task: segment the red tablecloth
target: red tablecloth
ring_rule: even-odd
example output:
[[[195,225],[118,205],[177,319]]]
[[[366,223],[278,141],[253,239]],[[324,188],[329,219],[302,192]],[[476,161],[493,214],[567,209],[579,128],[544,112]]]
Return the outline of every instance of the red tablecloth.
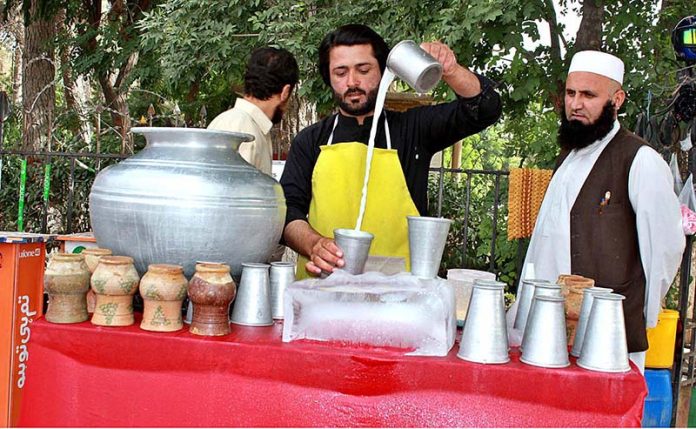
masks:
[[[591,372],[576,366],[574,360],[569,368],[552,370],[521,364],[517,351],[513,351],[510,363],[503,365],[481,365],[457,359],[458,343],[447,357],[407,357],[396,351],[305,342],[281,343],[282,324],[263,328],[233,326],[232,334],[222,337],[197,337],[185,331],[164,334],[142,331],[138,327],[106,328],[86,324],[58,325],[39,319],[32,326],[27,377],[19,425],[24,426],[443,426],[604,426],[640,426],[646,387],[644,379],[635,368],[625,375]]]

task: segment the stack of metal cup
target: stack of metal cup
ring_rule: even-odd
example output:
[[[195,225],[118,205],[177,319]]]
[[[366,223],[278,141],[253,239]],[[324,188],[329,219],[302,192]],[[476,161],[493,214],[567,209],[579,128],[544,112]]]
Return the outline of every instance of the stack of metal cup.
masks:
[[[236,324],[250,326],[268,326],[273,324],[270,295],[269,265],[260,263],[243,263],[241,279],[234,305],[230,322]]]
[[[611,293],[612,289],[600,287],[592,287],[583,289],[583,298],[581,306],[580,315],[574,340],[572,349],[570,354],[575,357],[579,357],[581,352],[587,325],[594,298],[597,294]]]
[[[284,292],[287,286],[295,281],[295,264],[291,262],[272,262],[270,270],[271,311],[273,319],[284,319],[283,309],[284,307]]]
[[[571,364],[568,358],[568,341],[566,335],[565,309],[563,307],[565,301],[562,297],[538,295],[533,300],[533,309],[530,313],[524,335],[522,354],[520,361],[527,364],[547,368],[563,368]]]
[[[626,372],[630,370],[628,358],[626,335],[622,302],[626,297],[615,293],[603,293],[594,295],[579,357],[577,361],[578,366],[594,371],[607,372]]]
[[[540,283],[544,285],[551,283],[547,280],[535,279],[526,279],[521,282],[519,294],[518,295],[518,306],[513,328],[522,332],[524,332],[535,291],[535,285]]]
[[[535,290],[526,324],[521,348],[522,354],[519,361],[527,364],[549,368],[560,368],[569,366],[566,330],[566,324],[564,306],[564,299],[561,295],[561,289],[559,285],[537,283],[535,286]]]
[[[535,307],[535,303],[534,298],[541,296],[545,296],[562,297],[562,290],[560,285],[549,283],[533,283],[533,290],[531,302],[530,302],[526,320],[524,324],[524,332],[522,342],[520,346],[520,351],[524,350],[525,341],[526,336],[527,338],[527,326],[529,323],[529,319],[534,311]]]
[[[504,291],[505,284],[496,281],[476,279],[474,284],[460,343],[460,347],[457,356],[462,359],[473,362],[488,364],[500,364],[509,362],[507,330],[505,322]]]

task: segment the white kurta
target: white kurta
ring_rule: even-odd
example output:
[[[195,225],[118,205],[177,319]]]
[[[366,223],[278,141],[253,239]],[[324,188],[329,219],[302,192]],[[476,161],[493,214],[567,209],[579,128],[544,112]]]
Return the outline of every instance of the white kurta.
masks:
[[[630,202],[635,213],[640,255],[646,279],[646,300],[644,310],[648,327],[655,327],[662,302],[678,270],[685,243],[678,200],[673,190],[673,180],[668,166],[657,152],[646,145],[638,150],[630,169],[628,188]],[[603,150],[621,128],[617,120],[612,130],[606,137],[582,149],[572,151],[554,174],[542,203],[525,259],[521,279],[536,278],[555,282],[560,274],[571,274],[570,239],[570,212],[586,179]],[[508,328],[513,323],[517,308],[516,302],[508,313]],[[516,343],[516,335],[511,332],[511,342]]]
[[[242,143],[239,148],[240,155],[249,163],[267,175],[272,175],[272,152],[273,150],[270,135],[270,131],[273,125],[272,122],[261,109],[254,104],[242,98],[237,98],[234,108],[226,111],[217,116],[209,125],[208,129],[238,132],[250,134],[254,136],[254,141]]]

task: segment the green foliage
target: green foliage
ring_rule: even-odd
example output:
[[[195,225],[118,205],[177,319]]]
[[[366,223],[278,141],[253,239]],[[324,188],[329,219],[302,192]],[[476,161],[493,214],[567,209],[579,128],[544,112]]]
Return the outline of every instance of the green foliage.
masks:
[[[443,180],[443,190],[440,215],[453,220],[441,265],[441,274],[445,275],[447,269],[462,267],[490,271],[492,265],[498,279],[508,284],[508,290],[516,290],[518,268],[521,264],[528,242],[507,241],[507,220],[508,176],[504,174],[497,175],[473,172],[469,174],[445,173]],[[495,125],[478,134],[463,140],[461,166],[465,170],[479,170],[505,172],[511,167],[552,168],[558,149],[556,144],[557,114],[551,109],[544,109],[541,103],[530,103],[524,114]],[[429,207],[432,215],[438,215],[439,175],[431,173],[429,184]],[[491,262],[494,232],[495,230],[495,259]],[[451,160],[451,150],[444,155],[446,166]],[[498,183],[498,196],[496,205],[496,179]],[[467,215],[467,191],[469,195],[469,210]],[[463,243],[466,223],[466,249]],[[494,225],[494,213],[497,208],[496,221]]]
[[[556,157],[559,151],[556,141],[558,126],[558,114],[550,108],[544,108],[542,102],[530,102],[525,112],[503,122],[503,135],[510,140],[506,145],[507,151],[504,155],[510,159],[510,167],[520,167],[553,168]],[[512,162],[518,160],[516,164]]]
[[[144,56],[157,59],[153,67],[157,72],[143,76],[142,84],[154,91],[166,94],[171,98],[181,102],[181,108],[189,118],[196,118],[201,107],[205,105],[210,119],[231,106],[234,99],[233,86],[241,87],[245,65],[250,52],[261,44],[252,24],[253,16],[264,7],[259,0],[247,1],[172,0],[164,2],[150,12],[145,13],[145,18],[136,26],[141,33],[141,44]]]
[[[215,79],[219,77],[239,80],[243,72],[245,61],[250,51],[257,43],[257,36],[253,34],[249,21],[261,6],[260,1],[234,1],[172,0],[164,3],[150,12],[145,14],[145,18],[137,25],[142,34],[141,43],[145,53],[156,55],[162,68],[162,78],[167,81],[167,86],[174,90],[186,89],[202,79]]]
[[[548,110],[562,100],[562,87],[575,36],[563,36],[564,23],[550,24],[558,17],[576,13],[577,5],[564,1],[555,4],[547,0],[490,0],[485,2],[452,0],[380,0],[368,1],[294,0],[249,1],[233,0],[165,0],[137,25],[142,34],[141,44],[146,57],[156,57],[159,61],[151,69],[160,71],[143,80],[156,85],[158,91],[175,94],[178,100],[193,85],[215,106],[207,108],[211,118],[231,103],[230,86],[240,84],[245,60],[252,48],[263,45],[283,46],[295,55],[300,66],[302,83],[298,93],[316,104],[320,113],[326,113],[334,107],[331,94],[317,72],[317,49],[322,38],[337,26],[352,22],[367,23],[382,35],[390,46],[403,39],[426,40],[442,40],[452,48],[460,62],[500,82],[499,90],[504,98],[505,111],[513,124],[524,117],[530,108]],[[626,88],[630,97],[625,108],[627,125],[633,125],[635,115],[644,107],[648,90],[667,99],[675,83],[674,73],[677,67],[669,43],[669,32],[680,17],[691,13],[686,2],[673,2],[658,16],[658,1],[606,2],[603,47],[621,56],[627,63]],[[434,91],[438,99],[450,99],[453,95],[443,83]],[[541,37],[550,30],[555,44],[549,45],[548,36]],[[515,124],[509,131],[527,129]],[[181,105],[190,113],[194,109]]]
[[[491,271],[491,263],[498,278],[510,286],[514,286],[516,278],[518,243],[507,241],[507,175],[499,175],[498,204],[495,204],[495,184],[497,175],[479,174],[472,174],[470,178],[470,203],[468,215],[466,206],[467,194],[467,179],[458,180],[454,174],[445,173],[441,216],[453,220],[447,242],[441,265],[441,274],[445,275],[447,269],[463,267],[487,271]],[[439,177],[432,174],[429,183],[429,191],[431,214],[437,215],[432,207],[437,207],[437,201]],[[492,240],[494,229],[496,234],[495,243],[495,258],[492,262]],[[466,248],[464,248],[465,221],[467,226],[466,234]],[[497,212],[495,225],[493,221],[495,209]]]

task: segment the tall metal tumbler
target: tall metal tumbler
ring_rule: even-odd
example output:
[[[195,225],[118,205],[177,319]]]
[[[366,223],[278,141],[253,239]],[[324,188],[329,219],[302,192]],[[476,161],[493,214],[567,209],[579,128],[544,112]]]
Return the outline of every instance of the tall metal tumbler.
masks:
[[[535,288],[535,284],[539,283],[544,284],[550,284],[550,282],[546,280],[536,279],[524,279],[520,285],[520,290],[518,294],[518,307],[513,327],[518,330],[524,331],[528,317],[529,312],[534,295]]]
[[[249,326],[268,326],[273,324],[271,309],[270,295],[269,264],[253,263],[242,263],[242,275],[234,305],[231,318],[231,323]]]
[[[549,296],[562,298],[562,290],[560,285],[549,283],[536,283],[534,289],[534,294],[533,299],[539,296]],[[535,310],[535,301],[536,300],[532,299],[528,313],[527,320],[525,326],[523,337],[520,347],[519,346],[520,351],[524,350],[527,333],[526,324],[528,324],[531,317]]]
[[[271,305],[272,317],[274,319],[284,319],[283,308],[283,299],[285,288],[295,280],[295,268],[294,263],[288,262],[272,262],[270,270]]]
[[[464,360],[487,364],[501,364],[509,361],[507,331],[505,321],[505,313],[503,292],[505,287],[504,283],[490,281],[486,282],[476,280],[473,286],[471,298],[457,356]]]
[[[387,66],[395,75],[399,77],[407,83],[419,93],[424,93],[429,91],[435,87],[441,79],[443,71],[442,65],[433,57],[412,40],[405,40],[396,44],[391,50],[387,58]]]
[[[594,299],[594,296],[598,294],[611,293],[613,289],[598,287],[591,287],[583,289],[583,298],[581,306],[580,314],[573,344],[570,354],[575,357],[579,357],[580,355],[584,340],[587,324]]]
[[[374,235],[368,232],[354,229],[334,229],[334,240],[343,252],[343,257],[345,264],[342,269],[352,274],[362,274],[367,260]]]
[[[534,312],[530,313],[525,332],[525,343],[520,360],[524,363],[536,366],[551,368],[569,367],[566,331],[566,324],[564,306],[564,298],[553,296],[534,296]]]
[[[419,277],[429,279],[437,277],[442,256],[446,242],[449,229],[452,221],[448,219],[442,218],[414,216],[407,216],[408,222],[408,229],[411,273]]]
[[[580,356],[577,362],[578,366],[591,370],[603,372],[626,372],[630,370],[628,359],[627,344],[622,301],[626,297],[613,293],[595,295],[587,325]]]

